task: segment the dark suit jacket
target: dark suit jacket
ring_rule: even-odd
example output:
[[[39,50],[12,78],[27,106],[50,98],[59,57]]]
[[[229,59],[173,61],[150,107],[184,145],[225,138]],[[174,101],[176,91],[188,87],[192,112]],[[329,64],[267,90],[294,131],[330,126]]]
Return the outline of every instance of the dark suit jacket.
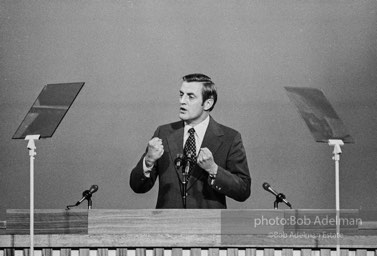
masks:
[[[202,148],[206,147],[212,152],[215,161],[218,166],[218,171],[215,179],[212,185],[208,173],[196,165],[190,177],[187,187],[187,191],[188,195],[186,200],[187,208],[226,208],[226,196],[238,201],[245,201],[250,195],[251,178],[249,171],[245,152],[240,133],[232,129],[217,123],[211,118],[201,146]],[[181,185],[182,175],[181,171],[176,168],[174,162],[178,154],[183,154],[183,139],[184,125],[183,121],[180,121],[158,127],[153,136],[161,138],[164,146],[164,152],[162,156],[155,164],[151,172],[150,178],[145,177],[143,170],[143,159],[146,153],[142,156],[137,165],[132,171],[130,177],[130,187],[137,193],[144,193],[151,190],[158,176],[159,182],[159,188],[156,208],[183,208],[183,202],[181,194]]]

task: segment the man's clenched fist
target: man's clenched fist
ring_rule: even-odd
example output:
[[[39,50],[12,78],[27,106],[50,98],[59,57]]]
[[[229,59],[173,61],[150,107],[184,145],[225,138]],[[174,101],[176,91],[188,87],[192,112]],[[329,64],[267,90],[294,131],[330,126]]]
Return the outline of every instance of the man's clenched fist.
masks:
[[[162,156],[164,152],[164,149],[161,138],[155,137],[148,142],[148,146],[147,153],[145,157],[145,162],[148,167],[154,165],[155,161],[156,161]]]

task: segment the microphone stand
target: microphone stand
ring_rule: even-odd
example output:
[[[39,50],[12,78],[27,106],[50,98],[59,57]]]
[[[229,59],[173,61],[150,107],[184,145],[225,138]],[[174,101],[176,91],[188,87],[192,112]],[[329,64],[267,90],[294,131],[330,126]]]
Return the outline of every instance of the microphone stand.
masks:
[[[92,209],[92,194],[94,193],[90,193],[90,190],[85,190],[82,194],[82,195],[85,199],[83,200],[88,200],[88,209]],[[80,203],[81,205],[81,200],[79,201],[74,205],[69,205],[65,207],[67,208],[65,209],[70,210],[70,208],[78,206]]]
[[[82,194],[82,195],[85,199],[86,200],[88,201],[88,209],[92,209],[92,193],[90,193],[90,190],[85,190]],[[80,203],[81,202],[77,202],[75,206],[78,206]]]
[[[276,195],[276,200],[274,202],[274,209],[278,209],[278,204],[284,201],[282,200],[287,198],[286,197],[284,194],[280,193]]]
[[[183,179],[182,183],[183,187],[182,195],[183,203],[183,208],[185,209],[187,208],[186,204],[187,200],[187,189],[188,175],[190,167],[190,161],[189,158],[186,162],[186,165],[184,169],[183,170]]]
[[[91,194],[87,196],[88,205],[88,209],[92,209],[92,201],[91,197],[92,199],[92,194]]]
[[[90,190],[85,190],[82,194],[83,198],[84,196],[85,198],[88,202],[88,209],[92,209],[92,193],[90,193]],[[78,203],[75,204],[78,205]]]

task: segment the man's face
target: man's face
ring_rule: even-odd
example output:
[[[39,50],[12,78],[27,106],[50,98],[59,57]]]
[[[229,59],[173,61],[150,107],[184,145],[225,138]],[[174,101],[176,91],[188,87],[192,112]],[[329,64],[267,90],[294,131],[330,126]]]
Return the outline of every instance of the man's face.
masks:
[[[180,107],[179,118],[186,122],[186,123],[191,125],[195,125],[199,123],[205,119],[209,115],[205,108],[206,104],[203,104],[202,93],[202,89],[203,85],[199,82],[191,82],[189,83],[184,81],[181,87],[180,92]]]

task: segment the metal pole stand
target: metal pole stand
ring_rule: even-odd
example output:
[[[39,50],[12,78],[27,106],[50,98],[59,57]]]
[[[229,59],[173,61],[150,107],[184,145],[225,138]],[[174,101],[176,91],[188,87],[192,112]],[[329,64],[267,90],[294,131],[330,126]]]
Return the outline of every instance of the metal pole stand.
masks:
[[[25,137],[25,140],[29,140],[28,141],[27,147],[29,151],[30,161],[30,256],[34,256],[34,160],[36,155],[36,151],[35,140],[39,140],[40,136],[41,135],[29,135]]]
[[[185,168],[183,170],[183,179],[182,183],[183,187],[182,195],[183,203],[183,208],[186,209],[187,207],[187,188],[188,178],[190,166],[190,162],[191,161],[187,160]]]
[[[274,209],[278,209],[278,204],[282,202],[284,201],[282,200],[286,199],[286,196],[284,194],[280,193],[276,195],[276,200],[274,202]]]
[[[187,176],[184,172],[183,174],[183,179],[182,183],[183,187],[182,193],[183,207],[185,210],[187,207],[186,203],[187,201]]]
[[[339,170],[340,154],[342,153],[341,148],[344,144],[343,140],[338,140],[334,139],[334,140],[330,139],[328,142],[329,146],[333,146],[334,147],[332,160],[333,159],[335,162],[335,177],[336,187],[335,185],[336,191],[336,234],[337,244],[336,246],[337,256],[340,256],[340,215],[339,217],[340,211],[340,203],[339,182]]]
[[[88,209],[92,209],[92,201],[91,197],[93,196],[90,195],[87,200],[88,200]]]

